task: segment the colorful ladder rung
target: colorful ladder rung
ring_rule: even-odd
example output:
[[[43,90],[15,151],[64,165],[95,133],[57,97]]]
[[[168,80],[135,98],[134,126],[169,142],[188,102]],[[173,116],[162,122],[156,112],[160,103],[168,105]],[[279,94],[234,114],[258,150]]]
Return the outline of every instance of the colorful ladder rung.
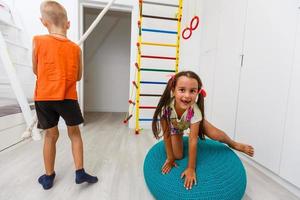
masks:
[[[159,43],[145,42],[140,43],[143,45],[156,46],[160,46],[173,47],[177,47],[177,44],[173,44]]]
[[[140,109],[156,109],[156,106],[139,106]]]
[[[138,63],[135,63],[135,66],[139,72],[140,69]]]
[[[133,115],[132,114],[128,116],[123,122],[124,124],[128,123],[128,122],[132,117]]]
[[[178,32],[176,31],[169,31],[165,30],[155,29],[142,28],[141,30],[144,32],[152,32],[161,33],[172,34],[176,34],[177,36]]]
[[[159,94],[140,94],[140,96],[147,97],[160,97],[163,95]]]
[[[135,105],[135,102],[131,100],[129,100],[128,103],[131,104]]]
[[[176,57],[172,57],[158,56],[153,56],[145,55],[141,55],[141,58],[145,58],[158,59],[163,59],[172,60],[176,60]]]
[[[177,21],[180,19],[176,18],[164,17],[159,16],[147,15],[143,15],[141,16],[145,18],[150,18],[159,19],[166,20]]]
[[[162,3],[147,1],[142,1],[143,4],[147,4],[158,5],[162,6],[175,7],[180,7],[178,5],[170,4]]]
[[[139,88],[134,80],[133,82],[132,80],[132,84],[136,87],[137,90]]]
[[[141,84],[167,84],[167,82],[163,82],[149,81],[140,81]]]
[[[174,72],[174,73],[177,71],[173,70],[168,70],[162,69],[148,68],[142,68],[139,70],[144,71],[148,71],[163,72]]]
[[[140,118],[139,121],[150,122],[148,121],[153,121],[153,119],[151,118]]]

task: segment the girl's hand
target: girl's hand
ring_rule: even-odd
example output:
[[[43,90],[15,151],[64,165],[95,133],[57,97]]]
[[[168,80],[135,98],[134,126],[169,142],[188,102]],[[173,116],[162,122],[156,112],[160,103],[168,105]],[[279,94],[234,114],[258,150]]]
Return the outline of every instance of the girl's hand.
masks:
[[[184,178],[185,176],[184,186],[187,190],[192,188],[193,184],[197,185],[196,184],[196,174],[195,170],[191,168],[187,168],[181,175],[181,178]]]
[[[174,167],[177,167],[178,165],[176,164],[174,159],[167,159],[162,167],[161,172],[162,170],[162,174],[166,174],[170,172],[169,171]]]

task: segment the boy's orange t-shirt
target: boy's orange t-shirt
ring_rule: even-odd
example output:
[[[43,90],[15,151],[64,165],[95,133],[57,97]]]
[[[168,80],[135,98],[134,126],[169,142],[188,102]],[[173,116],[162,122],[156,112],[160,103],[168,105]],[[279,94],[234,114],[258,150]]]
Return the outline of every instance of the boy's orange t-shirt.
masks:
[[[81,54],[79,46],[71,41],[67,39],[58,38],[50,35],[43,35],[41,36],[35,36],[33,40],[35,45],[34,54],[37,61],[37,77],[34,97],[35,101],[46,101],[57,100],[72,99],[77,100],[77,96],[76,85],[80,63],[80,58]]]

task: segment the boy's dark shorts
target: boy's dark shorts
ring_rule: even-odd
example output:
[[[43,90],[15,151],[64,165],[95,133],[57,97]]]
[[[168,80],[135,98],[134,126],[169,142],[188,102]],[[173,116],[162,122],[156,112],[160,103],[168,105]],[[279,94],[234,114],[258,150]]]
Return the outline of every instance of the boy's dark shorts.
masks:
[[[73,100],[65,99],[66,100],[56,101],[35,101],[35,105],[38,121],[38,125],[37,127],[41,129],[48,129],[57,126],[59,119],[60,115],[65,121],[67,126],[75,126],[80,124],[84,122],[84,120],[77,100]]]

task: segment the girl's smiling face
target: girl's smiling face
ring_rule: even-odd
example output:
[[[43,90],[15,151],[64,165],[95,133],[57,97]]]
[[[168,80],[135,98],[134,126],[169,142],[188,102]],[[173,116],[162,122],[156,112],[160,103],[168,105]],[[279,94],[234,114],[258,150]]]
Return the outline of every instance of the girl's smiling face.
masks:
[[[177,80],[175,88],[173,92],[175,97],[175,109],[180,112],[183,112],[187,109],[192,105],[194,104],[198,95],[198,83],[196,79],[187,77],[186,76],[182,76],[177,79]]]

